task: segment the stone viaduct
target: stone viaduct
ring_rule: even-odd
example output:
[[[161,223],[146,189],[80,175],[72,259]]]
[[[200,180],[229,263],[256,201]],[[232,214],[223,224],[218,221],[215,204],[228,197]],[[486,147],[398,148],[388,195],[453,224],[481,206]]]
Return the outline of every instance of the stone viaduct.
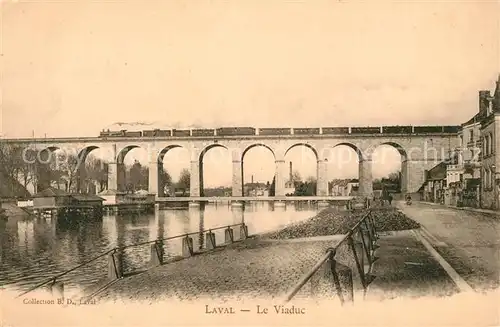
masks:
[[[370,133],[354,133],[354,128],[345,134],[291,135],[198,136],[122,137],[49,138],[39,139],[5,139],[4,142],[42,151],[54,151],[59,149],[68,153],[76,154],[82,163],[90,152],[99,148],[108,153],[113,159],[108,168],[108,190],[124,190],[125,173],[124,158],[128,151],[139,146],[147,151],[149,160],[149,191],[161,198],[163,191],[159,184],[159,170],[162,166],[163,158],[168,151],[177,147],[186,148],[190,153],[190,195],[196,197],[203,196],[203,155],[213,147],[222,147],[230,151],[232,159],[232,196],[242,196],[243,188],[243,161],[248,150],[257,146],[263,146],[271,151],[275,160],[275,198],[284,197],[285,183],[288,177],[285,156],[288,151],[296,146],[304,146],[311,149],[317,162],[317,196],[328,196],[328,175],[327,164],[330,151],[337,146],[344,145],[353,149],[357,154],[359,162],[359,195],[372,196],[372,155],[377,146],[388,145],[393,147],[401,154],[402,170],[402,193],[416,193],[424,181],[424,172],[449,157],[450,153],[458,147],[459,141],[457,136],[458,126],[443,126],[428,132],[419,132],[412,126],[408,133],[385,133],[382,127],[370,127]]]

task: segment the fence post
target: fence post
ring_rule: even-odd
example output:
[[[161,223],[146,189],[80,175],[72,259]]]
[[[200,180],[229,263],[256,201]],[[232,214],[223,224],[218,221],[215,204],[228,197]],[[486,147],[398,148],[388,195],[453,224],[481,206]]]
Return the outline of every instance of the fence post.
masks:
[[[248,230],[247,226],[243,223],[242,224],[240,227],[240,240],[244,240],[248,238]]]
[[[206,249],[209,250],[214,249],[216,248],[216,244],[215,235],[210,229],[209,232],[206,233]]]
[[[363,254],[361,252],[361,258],[359,257],[358,256],[359,248],[359,244],[355,244],[355,242],[352,237],[351,235],[349,238],[348,236],[348,241],[353,255],[357,270],[358,271],[361,282],[363,289],[366,287],[365,280],[363,265],[362,261],[360,260],[362,258]]]
[[[121,254],[120,250],[115,248],[112,252],[108,254],[108,278],[112,280],[118,279],[123,277],[122,252]]]
[[[369,244],[369,237],[365,242],[365,231],[362,226],[361,224],[359,227],[359,233],[361,240],[362,249],[361,250],[362,266],[364,269],[364,274],[368,273],[372,262],[371,254],[371,250]]]
[[[234,241],[234,235],[233,230],[229,225],[228,227],[225,231],[225,243],[233,243]]]
[[[375,224],[373,216],[372,216],[370,212],[367,218],[367,226],[370,232],[371,251],[372,263],[376,261],[378,259],[375,255],[375,250],[380,247],[377,243],[379,237],[376,231]]]
[[[151,244],[150,253],[150,259],[149,266],[152,267],[162,265],[163,261],[163,253],[161,244],[159,244],[157,240],[156,242]]]
[[[187,235],[182,240],[182,256],[185,257],[189,257],[193,255],[194,254],[193,245],[193,239]]]
[[[52,295],[58,298],[64,298],[64,283],[62,282],[58,282],[55,278],[53,282],[50,286],[50,291]]]
[[[337,280],[336,284],[337,291],[339,295],[339,298],[342,297],[341,302],[343,304],[346,302],[354,302],[354,291],[353,274],[351,268],[336,262],[335,267],[332,271],[334,278],[334,283],[336,278]]]

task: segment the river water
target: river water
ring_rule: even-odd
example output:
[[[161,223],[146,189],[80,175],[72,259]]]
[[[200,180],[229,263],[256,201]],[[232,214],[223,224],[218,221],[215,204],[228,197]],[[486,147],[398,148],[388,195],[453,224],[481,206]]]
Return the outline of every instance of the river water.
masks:
[[[249,234],[254,234],[277,230],[288,224],[306,219],[316,214],[317,210],[316,206],[303,203],[288,204],[286,208],[274,207],[272,203],[262,202],[249,203],[244,208],[232,208],[226,204],[210,204],[203,207],[178,210],[155,210],[155,214],[143,215],[135,215],[105,216],[101,219],[74,219],[69,222],[48,218],[31,218],[23,220],[12,218],[0,227],[0,288],[22,291],[89,260],[113,248],[194,232],[199,232],[193,238],[195,249],[203,248],[204,236],[200,231],[243,222],[248,226]],[[107,276],[107,258],[105,256],[68,274],[61,278],[65,285],[65,294],[79,294],[83,288],[93,285]],[[150,245],[127,248],[124,252],[123,264],[125,273],[141,270],[146,267],[150,256]],[[182,247],[180,238],[164,242],[164,250],[167,257],[172,257],[181,254]],[[217,244],[224,242],[224,230],[215,231]],[[239,228],[235,228],[235,239],[239,239]]]

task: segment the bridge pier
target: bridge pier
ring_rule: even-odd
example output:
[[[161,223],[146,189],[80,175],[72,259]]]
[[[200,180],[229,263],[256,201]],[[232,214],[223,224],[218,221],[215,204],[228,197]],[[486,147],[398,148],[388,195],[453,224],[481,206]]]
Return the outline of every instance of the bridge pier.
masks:
[[[159,172],[160,166],[158,161],[154,161],[156,162],[150,162],[149,165],[148,174],[149,172],[148,181],[148,189],[149,193],[154,194],[158,196],[161,196],[159,185]]]
[[[402,163],[401,184],[401,191],[403,194],[410,193],[408,194],[416,193],[425,180],[424,172],[432,168],[444,159],[433,160],[429,160],[425,159],[419,159],[407,160]]]
[[[190,180],[190,196],[193,197],[199,197],[200,195],[200,163],[198,158],[196,158],[196,160],[191,159]]]
[[[198,201],[190,201],[188,205],[191,208],[199,208],[200,206],[200,202]]]
[[[231,207],[234,208],[240,208],[244,207],[244,202],[242,201],[235,200],[231,201]]]
[[[328,178],[327,159],[323,160],[318,160],[317,163],[317,186],[316,195],[319,196],[327,196],[329,192],[328,189]]]
[[[242,161],[233,159],[232,164],[232,196],[243,196],[243,176]]]
[[[360,196],[367,197],[373,197],[373,190],[372,167],[372,163],[371,159],[361,159],[359,162],[359,192]]]
[[[324,200],[321,200],[317,202],[319,208],[320,207],[327,207],[329,206],[329,202]]]
[[[274,208],[276,209],[280,208],[278,209],[285,209],[286,207],[286,203],[285,201],[275,200],[274,203]]]
[[[118,190],[118,169],[117,165],[119,165],[115,162],[112,162],[108,164],[108,185],[107,185],[109,190]]]
[[[275,163],[276,163],[275,180],[275,196],[278,197],[284,197],[285,195],[285,175],[286,177],[285,170],[285,160],[276,160]]]

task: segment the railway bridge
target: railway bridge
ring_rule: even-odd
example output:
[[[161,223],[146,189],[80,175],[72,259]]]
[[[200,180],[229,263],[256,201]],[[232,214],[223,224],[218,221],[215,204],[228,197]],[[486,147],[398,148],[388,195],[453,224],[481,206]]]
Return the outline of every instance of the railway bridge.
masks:
[[[289,150],[297,146],[305,146],[311,149],[317,162],[317,196],[328,196],[328,160],[331,150],[342,144],[355,150],[359,164],[359,195],[372,196],[372,155],[377,146],[388,145],[393,147],[401,154],[402,170],[402,193],[416,193],[424,180],[424,172],[449,157],[459,144],[457,133],[460,126],[385,126],[378,127],[288,128],[244,129],[244,133],[238,134],[238,128],[232,128],[229,133],[223,129],[190,130],[179,133],[174,130],[163,133],[147,131],[136,133],[103,133],[98,137],[25,139],[4,139],[3,142],[13,144],[41,152],[51,153],[58,149],[77,156],[80,163],[78,177],[83,173],[85,159],[91,151],[99,148],[109,154],[112,159],[108,167],[108,190],[125,190],[125,174],[124,157],[131,149],[139,147],[147,150],[149,165],[149,191],[160,197],[164,195],[159,180],[159,171],[162,167],[164,155],[170,150],[179,147],[187,149],[190,154],[190,196],[195,197],[203,197],[203,156],[210,148],[221,147],[230,151],[232,159],[232,196],[237,197],[243,196],[243,161],[248,150],[257,146],[265,147],[273,154],[275,162],[275,198],[285,197],[285,183],[288,177],[286,171],[285,156]],[[42,187],[42,183],[47,183],[40,180],[38,188]]]

